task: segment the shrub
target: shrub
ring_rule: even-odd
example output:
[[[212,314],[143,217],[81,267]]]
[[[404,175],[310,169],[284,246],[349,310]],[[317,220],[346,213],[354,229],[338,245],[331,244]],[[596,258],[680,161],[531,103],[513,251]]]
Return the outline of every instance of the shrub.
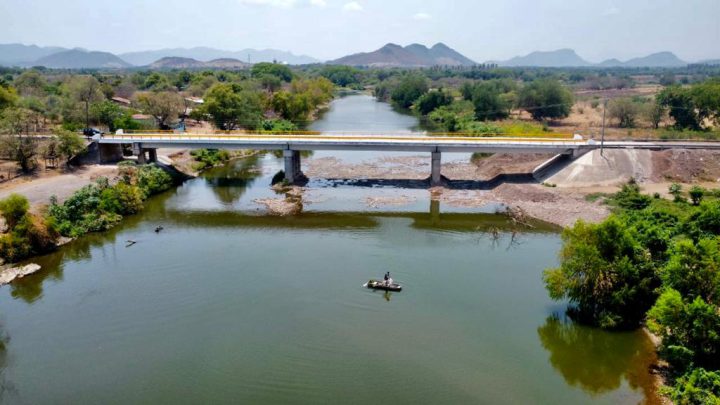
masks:
[[[689,190],[689,194],[692,204],[692,205],[697,206],[700,204],[705,194],[705,190],[701,187],[696,185]]]

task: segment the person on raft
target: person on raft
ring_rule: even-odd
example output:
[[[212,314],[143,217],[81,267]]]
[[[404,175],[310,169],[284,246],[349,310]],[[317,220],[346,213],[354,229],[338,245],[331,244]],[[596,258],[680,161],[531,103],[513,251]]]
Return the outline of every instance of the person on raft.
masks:
[[[384,284],[387,286],[389,286],[393,284],[393,280],[390,275],[390,273],[389,271],[385,273],[384,280]]]

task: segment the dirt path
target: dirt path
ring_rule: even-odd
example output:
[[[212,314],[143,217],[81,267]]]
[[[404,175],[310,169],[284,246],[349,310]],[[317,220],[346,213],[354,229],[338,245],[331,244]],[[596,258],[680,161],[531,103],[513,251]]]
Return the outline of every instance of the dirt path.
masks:
[[[6,183],[0,184],[0,199],[5,198],[11,194],[16,193],[25,196],[33,207],[37,207],[43,205],[48,204],[51,196],[55,195],[61,202],[69,197],[77,190],[82,187],[91,183],[100,177],[107,177],[111,178],[115,176],[117,172],[117,167],[113,165],[91,165],[75,169],[73,172],[61,174],[57,173],[44,173],[39,176],[34,176],[20,177]]]

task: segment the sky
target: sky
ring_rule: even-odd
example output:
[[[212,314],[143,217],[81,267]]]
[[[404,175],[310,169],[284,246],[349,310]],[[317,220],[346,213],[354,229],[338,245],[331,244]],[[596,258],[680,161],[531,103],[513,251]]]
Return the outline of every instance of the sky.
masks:
[[[18,43],[83,48],[117,53],[173,47],[205,46],[228,50],[273,48],[329,60],[353,53],[374,50],[389,42],[405,45],[415,43],[428,45],[443,42],[476,61],[502,60],[540,50],[571,48],[586,60],[597,62],[610,58],[627,59],[661,51],[671,51],[686,61],[720,58],[720,0],[424,0],[172,0],[0,0],[0,43]]]

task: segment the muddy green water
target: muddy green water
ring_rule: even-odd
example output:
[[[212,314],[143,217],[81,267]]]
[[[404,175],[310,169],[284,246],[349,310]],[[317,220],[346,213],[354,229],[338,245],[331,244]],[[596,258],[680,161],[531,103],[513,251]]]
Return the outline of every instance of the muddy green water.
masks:
[[[281,161],[269,155],[234,162],[149,201],[146,210],[105,235],[89,235],[38,261],[46,270],[0,289],[0,397],[3,403],[35,404],[218,403],[362,404],[367,403],[548,403],[639,403],[653,391],[648,368],[653,359],[652,343],[641,333],[609,333],[572,324],[562,317],[563,305],[549,300],[541,282],[542,269],[555,265],[560,242],[556,229],[541,225],[513,236],[505,218],[492,214],[494,207],[468,212],[431,204],[426,190],[410,190],[418,199],[409,205],[369,210],[362,201],[366,193],[395,193],[399,190],[365,189],[313,181],[303,214],[286,218],[267,216],[253,200],[275,195],[267,188]],[[317,126],[331,128],[335,119],[386,123],[380,129],[410,129],[415,122],[362,95],[337,100]],[[362,289],[363,283],[388,271],[405,286],[404,292],[389,294]],[[501,229],[498,240],[492,239],[490,229]],[[153,231],[158,224],[166,228],[160,235]],[[128,238],[138,243],[126,248]]]

